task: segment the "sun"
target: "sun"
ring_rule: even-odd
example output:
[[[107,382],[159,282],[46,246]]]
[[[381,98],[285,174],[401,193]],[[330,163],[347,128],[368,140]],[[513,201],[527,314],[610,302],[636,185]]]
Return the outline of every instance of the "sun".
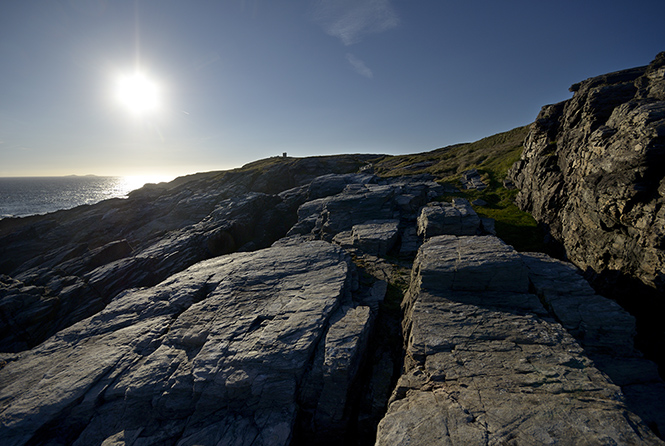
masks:
[[[119,77],[116,83],[116,98],[121,105],[134,115],[141,116],[158,110],[161,105],[161,92],[157,83],[142,73],[135,73],[130,75],[124,75]]]

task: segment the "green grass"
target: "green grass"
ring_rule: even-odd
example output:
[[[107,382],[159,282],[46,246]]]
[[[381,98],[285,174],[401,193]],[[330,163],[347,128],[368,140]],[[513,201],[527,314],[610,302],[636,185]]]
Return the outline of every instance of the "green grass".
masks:
[[[472,143],[459,144],[438,149],[428,152],[418,154],[395,156],[387,156],[374,162],[375,171],[378,175],[386,177],[426,173],[432,174],[441,181],[455,182],[463,171],[474,168],[488,175],[491,181],[502,181],[508,169],[520,156],[522,149],[522,144],[528,132],[529,126],[524,126],[502,133],[488,137]],[[424,167],[413,166],[421,163],[432,163]]]

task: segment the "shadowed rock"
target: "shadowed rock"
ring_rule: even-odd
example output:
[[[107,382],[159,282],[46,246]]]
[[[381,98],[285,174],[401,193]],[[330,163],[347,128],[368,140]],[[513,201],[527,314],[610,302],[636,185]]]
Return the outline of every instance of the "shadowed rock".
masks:
[[[455,198],[452,203],[444,202],[439,202],[431,203],[426,207],[423,208],[418,218],[418,234],[422,236],[426,239],[440,235],[475,235],[481,232],[481,220],[466,199]]]

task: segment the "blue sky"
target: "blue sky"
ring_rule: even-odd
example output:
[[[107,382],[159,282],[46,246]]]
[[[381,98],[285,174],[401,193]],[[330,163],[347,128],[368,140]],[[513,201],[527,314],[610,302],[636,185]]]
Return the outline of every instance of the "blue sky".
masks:
[[[665,46],[665,0],[589,1],[494,0],[490,1],[400,0],[5,0],[0,1],[0,176],[87,174],[109,175],[180,174],[237,167],[251,161],[287,152],[293,156],[347,153],[413,153],[477,139],[532,122],[543,105],[569,98],[568,86],[586,78],[616,70],[648,64]],[[154,111],[137,116],[118,102],[114,92],[119,78],[139,70],[158,88],[160,105]]]

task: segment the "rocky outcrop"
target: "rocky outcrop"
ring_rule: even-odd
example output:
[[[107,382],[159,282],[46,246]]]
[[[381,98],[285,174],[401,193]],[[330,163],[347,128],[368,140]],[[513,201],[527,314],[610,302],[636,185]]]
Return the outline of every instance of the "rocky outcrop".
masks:
[[[542,109],[527,138],[521,160],[516,163],[509,175],[520,190],[517,200],[518,205],[529,212],[548,229],[550,235],[562,245],[565,255],[583,270],[590,270],[611,280],[621,276],[637,279],[662,294],[665,288],[665,53],[661,53],[649,66],[621,71],[589,79],[571,87],[572,99]]]
[[[297,220],[297,210],[310,194],[338,193],[333,190],[321,191],[322,179],[310,184],[316,177],[333,172],[346,179],[344,173],[356,171],[370,156],[347,156],[265,160],[236,171],[214,172],[179,178],[168,184],[150,185],[134,192],[125,200],[116,199],[42,216],[0,220],[0,351],[17,352],[33,347],[60,330],[101,310],[117,294],[131,287],[152,286],[202,260],[237,251],[249,251],[267,247],[284,235]]]
[[[483,181],[477,169],[469,169],[471,170],[464,171],[460,179],[463,189],[483,190],[487,188],[487,184]]]
[[[539,298],[529,291],[531,268],[541,273],[533,261],[528,268],[519,254],[494,237],[467,237],[442,236],[433,238],[422,246],[414,265],[411,287],[405,300],[406,355],[404,373],[399,380],[386,415],[379,425],[376,445],[483,444],[578,444],[582,437],[587,444],[663,444],[643,422],[629,410],[619,387],[610,381],[591,361],[584,349],[562,325],[552,318]],[[630,325],[630,317],[619,307],[606,301],[600,308]],[[583,309],[566,319],[567,325],[580,318],[580,314],[594,318]],[[598,330],[605,314],[591,324]],[[560,308],[560,298],[554,304],[544,301],[546,305]],[[540,279],[541,289],[547,288]]]
[[[635,318],[620,308],[616,302],[596,294],[589,284],[572,264],[554,259],[546,255],[538,253],[520,254],[528,270],[531,290],[536,293],[553,318],[557,321],[573,336],[584,349],[586,354],[603,373],[607,374],[613,383],[621,386],[628,408],[638,415],[656,432],[665,433],[665,408],[662,403],[665,399],[665,385],[659,376],[656,364],[644,358],[641,352],[635,349],[636,322]]]
[[[400,357],[372,340],[372,329],[387,291],[387,282],[368,276],[358,285],[355,271],[343,253],[324,240],[349,233],[353,252],[381,256],[399,246],[404,225],[412,224],[420,207],[438,193],[439,185],[423,178],[384,182],[371,175],[343,174],[318,177],[313,181],[275,194],[243,190],[234,175],[229,182],[193,192],[202,182],[176,184],[172,190],[149,187],[126,201],[117,200],[27,221],[22,226],[11,220],[5,225],[9,245],[26,248],[2,277],[1,297],[3,346],[7,352],[0,364],[2,438],[9,431],[14,444],[52,440],[64,443],[91,444],[119,441],[146,443],[240,440],[278,429],[277,443],[306,442],[323,434],[333,444],[350,430],[373,431],[391,391],[392,370]],[[316,266],[333,256],[345,273],[338,278],[344,291],[331,291],[327,275]],[[151,206],[155,219],[122,227],[122,221],[133,207]],[[156,214],[169,203],[173,214],[184,199],[185,215],[200,202],[194,223]],[[327,295],[328,303],[311,311],[307,299],[319,292]],[[308,218],[317,220],[327,230],[298,233]],[[217,302],[212,296],[222,283],[244,290],[238,295],[226,290]],[[299,359],[290,359],[300,335],[309,337]],[[371,390],[360,409],[359,375]],[[273,364],[285,373],[276,377],[260,364]],[[356,215],[357,199],[371,208],[366,214]],[[264,341],[272,353],[249,353]],[[105,228],[125,238],[90,248],[113,237]],[[376,361],[367,358],[366,347],[373,342]],[[374,212],[392,217],[388,220],[367,220]],[[221,379],[219,391],[207,387],[210,380]],[[85,235],[67,232],[86,223]],[[154,412],[154,419],[140,418],[141,411]],[[292,290],[293,296],[280,296],[280,288]],[[267,410],[270,398],[284,400]],[[184,341],[170,338],[184,329]],[[292,237],[282,238],[293,224]],[[317,329],[307,321],[315,315]],[[306,264],[307,275],[296,270]],[[54,379],[36,378],[54,373]],[[239,250],[256,254],[230,254]],[[96,356],[109,358],[97,364]],[[313,207],[319,214],[302,211]],[[226,193],[240,195],[224,199]],[[380,370],[388,364],[390,372]]]
[[[591,444],[662,444],[653,433],[663,430],[665,389],[653,365],[634,349],[635,320],[621,308],[593,291],[574,266],[539,254],[520,254],[491,235],[491,221],[479,218],[467,200],[440,201],[445,189],[428,175],[384,179],[357,170],[369,157],[343,156],[336,165],[331,158],[297,160],[282,158],[261,161],[236,172],[202,174],[140,189],[127,200],[114,200],[40,217],[0,221],[0,378],[0,436],[2,444],[151,445],[245,444],[249,445],[426,444],[576,444],[581,438]]]
[[[325,242],[306,242],[216,258],[196,265],[151,288],[128,291],[116,296],[103,311],[64,330],[29,352],[5,359],[8,363],[0,371],[0,395],[3,444],[12,445],[47,442],[51,438],[66,444],[99,444],[123,440],[128,444],[249,444],[288,444],[297,412],[299,385],[304,380],[318,344],[324,356],[321,369],[312,369],[307,379],[320,387],[320,397],[308,400],[316,407],[315,414],[324,423],[341,420],[348,383],[354,379],[366,340],[370,320],[368,307],[352,308],[351,292],[353,285],[348,260],[341,250]]]

